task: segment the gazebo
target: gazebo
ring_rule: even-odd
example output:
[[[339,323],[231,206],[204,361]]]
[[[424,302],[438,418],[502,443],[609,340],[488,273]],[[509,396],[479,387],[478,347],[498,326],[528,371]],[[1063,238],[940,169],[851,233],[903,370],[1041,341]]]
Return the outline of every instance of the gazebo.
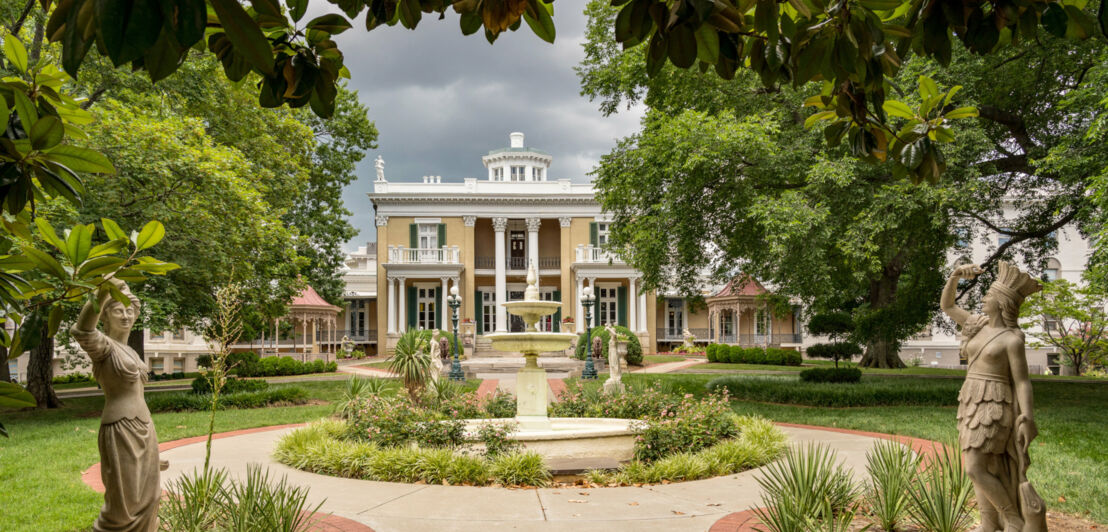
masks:
[[[318,353],[318,340],[323,339],[333,348],[336,344],[336,327],[338,315],[343,309],[327,302],[309,284],[291,302],[287,318],[293,325],[293,354],[300,353],[301,359],[305,360],[308,353]],[[277,318],[274,324],[275,352],[280,353],[279,334],[279,326],[281,319]],[[299,325],[303,342],[297,342],[296,328]],[[325,352],[325,356],[329,362],[329,354]]]
[[[756,344],[761,337],[757,338],[757,327],[754,316],[743,320],[743,315],[765,309],[765,304],[757,299],[767,292],[763,286],[751,277],[744,275],[734,278],[715,294],[706,298],[712,341],[718,343],[743,344]],[[766,327],[761,335],[765,337]]]

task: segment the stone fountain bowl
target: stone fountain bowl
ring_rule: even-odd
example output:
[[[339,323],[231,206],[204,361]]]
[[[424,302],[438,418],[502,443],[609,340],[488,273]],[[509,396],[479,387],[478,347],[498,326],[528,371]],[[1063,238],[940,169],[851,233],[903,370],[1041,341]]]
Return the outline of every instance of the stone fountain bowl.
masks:
[[[558,301],[526,300],[511,301],[501,304],[509,314],[524,317],[524,321],[528,323],[527,316],[535,316],[536,318],[554,314],[562,307],[562,303]]]
[[[550,418],[551,429],[547,430],[531,430],[521,429],[512,434],[510,438],[520,443],[528,450],[542,455],[549,465],[553,462],[568,460],[607,460],[623,462],[633,459],[635,434],[632,424],[634,420],[610,418],[555,418]],[[482,424],[503,422],[503,419],[466,420],[467,439],[476,439],[477,430]]]
[[[526,353],[536,353],[561,351],[569,347],[578,336],[572,333],[536,332],[523,332],[521,333],[497,333],[483,335],[490,340],[492,348],[499,351]]]

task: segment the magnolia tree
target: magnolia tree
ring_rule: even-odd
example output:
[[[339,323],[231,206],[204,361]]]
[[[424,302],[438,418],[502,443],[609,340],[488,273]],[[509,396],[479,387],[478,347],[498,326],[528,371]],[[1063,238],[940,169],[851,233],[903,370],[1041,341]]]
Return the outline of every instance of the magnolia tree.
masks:
[[[1065,366],[1072,368],[1077,376],[1094,366],[1102,366],[1108,363],[1108,295],[1094,285],[1079,287],[1065,280],[1057,280],[1043,283],[1043,290],[1027,299],[1021,309],[1021,326],[1033,340],[1028,344],[1035,348],[1050,347],[1057,349]]]

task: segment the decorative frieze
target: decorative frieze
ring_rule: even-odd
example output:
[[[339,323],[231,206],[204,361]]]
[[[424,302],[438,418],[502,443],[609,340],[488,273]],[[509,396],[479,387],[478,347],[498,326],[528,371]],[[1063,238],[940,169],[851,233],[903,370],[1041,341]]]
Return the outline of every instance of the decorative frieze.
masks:
[[[530,217],[525,220],[527,228],[529,232],[538,232],[541,225],[541,218],[534,217]]]
[[[468,215],[463,217],[463,222],[465,227],[474,227],[476,223],[477,216]]]
[[[389,217],[386,215],[376,215],[375,217],[376,227],[382,227],[387,226]]]
[[[572,217],[568,216],[562,216],[558,218],[560,227],[567,228],[571,226],[572,221]]]
[[[506,230],[508,223],[508,218],[504,217],[493,217],[492,220],[493,227],[495,232],[503,232]]]

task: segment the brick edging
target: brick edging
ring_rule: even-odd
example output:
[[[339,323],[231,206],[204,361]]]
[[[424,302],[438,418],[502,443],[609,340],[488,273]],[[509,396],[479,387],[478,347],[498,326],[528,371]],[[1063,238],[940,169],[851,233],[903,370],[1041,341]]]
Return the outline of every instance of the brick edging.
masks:
[[[893,441],[907,446],[915,452],[926,459],[935,456],[945,445],[939,442],[913,437],[840,428],[790,423],[774,422],[776,426],[816,430],[862,436]],[[729,514],[716,521],[710,528],[708,532],[752,532],[756,530],[754,526],[759,523],[754,509]]]

